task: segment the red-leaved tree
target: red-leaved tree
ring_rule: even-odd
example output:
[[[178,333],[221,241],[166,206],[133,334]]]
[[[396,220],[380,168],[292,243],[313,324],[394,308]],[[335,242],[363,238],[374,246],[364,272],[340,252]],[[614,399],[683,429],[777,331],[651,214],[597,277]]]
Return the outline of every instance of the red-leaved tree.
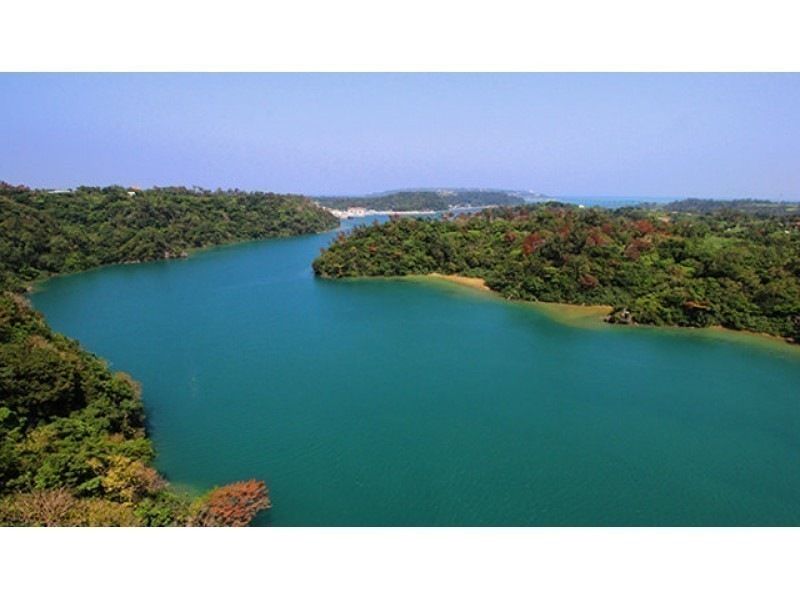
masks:
[[[191,520],[191,525],[202,527],[246,527],[261,510],[268,509],[271,505],[264,481],[249,480],[233,483],[213,490],[203,501],[197,513]]]

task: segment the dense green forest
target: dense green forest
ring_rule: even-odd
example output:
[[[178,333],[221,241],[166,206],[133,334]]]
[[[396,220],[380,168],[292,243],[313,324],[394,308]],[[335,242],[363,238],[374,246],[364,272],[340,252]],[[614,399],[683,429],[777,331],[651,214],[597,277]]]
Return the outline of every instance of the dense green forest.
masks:
[[[67,193],[52,193],[0,184],[0,525],[201,525],[246,525],[260,510],[270,507],[265,483],[253,480],[223,486],[195,500],[175,492],[151,466],[155,453],[146,433],[143,408],[136,383],[124,373],[112,373],[103,361],[80,348],[78,343],[52,331],[21,295],[15,294],[40,277],[55,273],[72,272],[104,264],[177,257],[192,249],[240,240],[318,232],[338,225],[338,219],[302,197],[256,193],[207,191],[176,188],[135,191],[118,187],[78,189]]]
[[[143,409],[137,384],[127,374],[110,372],[103,360],[81,349],[77,342],[51,331],[40,315],[19,295],[4,291],[0,296],[0,525],[172,526],[177,525],[246,525],[258,511],[270,505],[265,484],[254,481],[242,482],[219,488],[195,500],[174,491],[150,464],[154,457],[153,445],[146,435]]]
[[[617,322],[700,327],[715,325],[800,339],[800,215],[789,213],[767,217],[733,210],[692,213],[661,208],[584,209],[555,202],[521,207],[499,208],[442,220],[394,218],[387,223],[358,227],[348,235],[340,235],[313,263],[316,274],[327,277],[380,276],[437,273],[480,277],[494,290],[511,299],[614,306],[609,321]]]
[[[453,206],[466,207],[471,207],[492,205],[501,206],[516,205],[524,203],[523,198],[510,192],[502,191],[467,190],[452,190],[448,191],[403,191],[374,196],[332,197],[321,197],[317,198],[320,204],[332,209],[345,210],[352,207],[358,207],[378,211],[446,211]]]
[[[144,190],[133,190],[120,187],[81,187],[73,191],[55,193],[0,184],[0,289],[22,289],[28,283],[43,275],[79,271],[105,264],[143,261],[179,257],[194,249],[238,241],[318,232],[336,227],[339,221],[329,212],[300,196],[228,191],[189,190],[184,188],[159,188]]]
[[[658,208],[670,212],[679,212],[703,214],[709,214],[725,212],[739,212],[762,216],[800,216],[800,203],[790,202],[781,202],[752,199],[722,200],[699,199],[691,198],[660,205],[646,204],[651,208]]]

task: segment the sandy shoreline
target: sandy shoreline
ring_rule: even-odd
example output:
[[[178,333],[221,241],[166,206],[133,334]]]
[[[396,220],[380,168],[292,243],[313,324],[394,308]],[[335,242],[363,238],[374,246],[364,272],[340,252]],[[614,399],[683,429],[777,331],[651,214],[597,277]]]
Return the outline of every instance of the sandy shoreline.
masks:
[[[484,280],[480,278],[457,275],[448,275],[436,273],[433,273],[423,276],[427,278],[434,278],[444,280],[468,287],[492,293],[495,293],[486,284]]]
[[[765,333],[729,329],[718,325],[705,328],[695,328],[672,326],[637,325],[630,326],[636,328],[684,333],[745,343],[773,349],[785,349],[800,357],[800,350],[783,338]],[[515,303],[531,307],[545,314],[552,319],[564,324],[586,328],[597,328],[605,326],[604,318],[612,312],[612,305],[579,305],[532,301],[513,301]],[[438,280],[480,291],[508,301],[499,294],[489,288],[482,278],[433,273],[431,274],[400,277],[421,280]]]
[[[605,305],[582,305],[519,300],[513,302],[533,308],[546,314],[550,317],[561,322],[575,325],[588,326],[596,326],[604,323],[603,318],[612,312],[612,307]],[[448,275],[436,273],[411,278],[440,280],[488,293],[507,301],[511,301],[503,297],[498,293],[490,289],[483,279],[476,277],[470,277],[459,275]]]

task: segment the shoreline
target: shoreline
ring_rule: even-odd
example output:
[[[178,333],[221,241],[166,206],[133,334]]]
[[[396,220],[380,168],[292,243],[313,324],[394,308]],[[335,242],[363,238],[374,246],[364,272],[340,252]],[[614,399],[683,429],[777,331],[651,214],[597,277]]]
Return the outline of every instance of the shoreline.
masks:
[[[413,275],[399,278],[416,279],[422,281],[436,280],[471,289],[494,296],[498,299],[534,309],[561,323],[586,328],[601,328],[605,323],[602,319],[611,313],[613,306],[605,305],[588,305],[508,299],[490,288],[482,278],[459,275],[449,275],[437,273],[422,275]]]
[[[612,312],[612,305],[587,305],[507,299],[489,287],[482,278],[457,275],[448,275],[437,273],[403,276],[396,278],[423,281],[434,280],[492,295],[499,299],[533,308],[562,324],[584,328],[600,329],[610,325],[619,328],[653,330],[664,332],[688,333],[693,335],[740,343],[772,349],[782,349],[800,357],[797,344],[789,342],[783,337],[753,331],[729,329],[719,325],[700,328],[638,324],[626,325],[605,323],[603,318]]]
[[[450,206],[446,209],[400,210],[377,210],[354,206],[344,209],[330,208],[322,204],[317,204],[341,220],[351,219],[375,216],[427,216],[451,212],[475,212],[488,209],[501,207],[498,205],[492,204],[477,206]]]
[[[448,281],[460,285],[479,290],[495,294],[497,294],[495,291],[491,290],[482,278],[474,277],[470,277],[459,275],[449,275],[437,273],[432,273],[430,274],[421,276],[428,278],[433,278]]]
[[[436,215],[438,212],[434,210],[409,210],[405,211],[389,210],[372,210],[357,208],[354,209],[340,210],[332,208],[324,208],[336,217],[343,221],[344,220],[376,216],[391,216],[396,215],[400,216],[405,215],[411,216],[428,215]]]
[[[68,272],[45,273],[34,279],[27,282],[24,290],[10,291],[28,298],[44,289],[41,286],[54,279],[92,272],[108,268],[160,263],[179,262],[192,259],[194,256],[213,251],[226,249],[249,244],[275,240],[284,240],[301,238],[307,236],[315,236],[333,232],[341,229],[342,224],[340,221],[338,225],[321,231],[289,235],[278,235],[246,239],[240,239],[197,247],[188,248],[179,253],[152,259],[105,263],[74,271]]]

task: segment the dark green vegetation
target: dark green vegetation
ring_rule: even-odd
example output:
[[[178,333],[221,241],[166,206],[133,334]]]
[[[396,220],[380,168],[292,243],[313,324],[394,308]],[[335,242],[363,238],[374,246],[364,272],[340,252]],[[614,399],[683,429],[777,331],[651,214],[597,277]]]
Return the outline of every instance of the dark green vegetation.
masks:
[[[490,288],[508,298],[577,304],[613,305],[614,310],[609,319],[616,322],[699,327],[718,325],[733,329],[768,333],[792,339],[800,338],[800,215],[762,216],[731,210],[700,215],[646,208],[583,209],[556,203],[531,206],[488,210],[477,214],[434,220],[396,218],[385,224],[356,228],[349,236],[342,235],[313,262],[316,274],[327,277],[388,276],[434,273],[482,277]]]
[[[324,197],[318,198],[319,202],[329,208],[343,210],[353,207],[360,207],[377,211],[445,211],[454,206],[465,207],[471,207],[493,205],[501,206],[516,205],[524,203],[523,198],[510,192],[502,191],[455,190],[453,191],[401,191],[378,196],[356,197]]]
[[[750,199],[728,200],[708,200],[691,198],[684,200],[672,202],[659,206],[655,204],[648,204],[648,207],[673,212],[704,214],[727,213],[737,212],[763,216],[800,216],[800,204],[789,202],[777,202],[765,200]]]
[[[177,188],[130,191],[120,187],[80,188],[73,192],[55,194],[0,184],[0,426],[0,525],[243,525],[270,503],[263,482],[243,482],[227,486],[194,501],[173,491],[150,465],[155,453],[146,433],[138,386],[125,374],[110,372],[106,364],[70,339],[51,331],[41,316],[16,292],[45,275],[77,271],[105,264],[162,259],[184,255],[188,250],[235,241],[318,232],[336,226],[337,219],[305,198],[257,193],[192,191]]]
[[[184,188],[161,188],[134,191],[120,187],[93,188],[81,187],[72,192],[54,193],[0,184],[0,289],[18,290],[42,275],[80,271],[105,264],[143,261],[179,257],[194,249],[245,240],[320,232],[337,226],[338,220],[327,211],[300,196],[224,191],[189,190]]]
[[[137,385],[123,373],[112,374],[101,360],[81,349],[75,342],[51,331],[39,314],[30,309],[21,297],[5,292],[0,299],[0,485],[3,497],[0,503],[0,522],[7,524],[36,525],[165,525],[185,522],[189,515],[189,502],[170,492],[161,478],[148,464],[154,458],[153,448],[145,435],[143,410]]]

